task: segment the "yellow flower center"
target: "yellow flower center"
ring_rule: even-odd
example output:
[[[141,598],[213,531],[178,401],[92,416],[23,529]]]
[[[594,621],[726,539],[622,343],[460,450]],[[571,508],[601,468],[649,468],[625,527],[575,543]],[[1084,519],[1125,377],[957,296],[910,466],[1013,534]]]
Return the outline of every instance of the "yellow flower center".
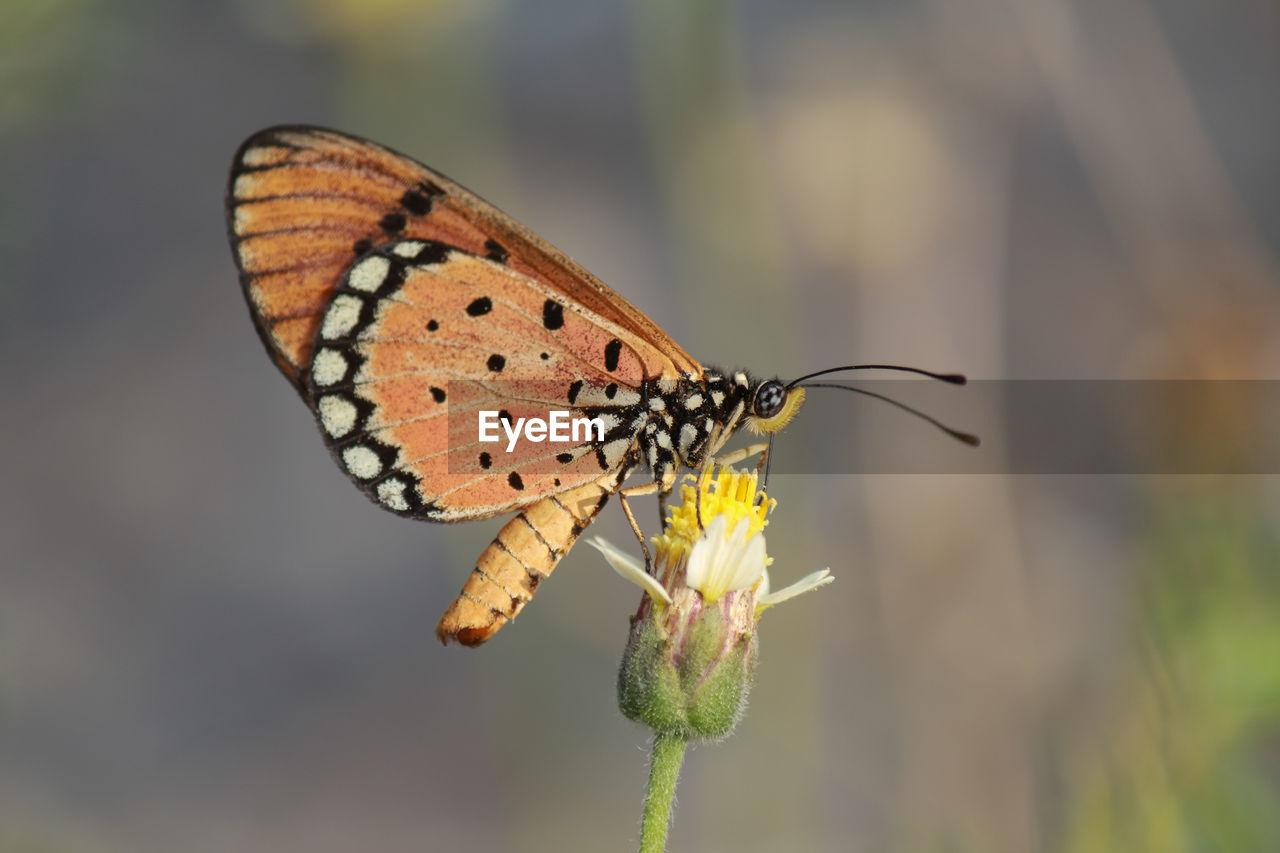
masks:
[[[671,509],[663,533],[652,540],[658,553],[658,560],[670,565],[687,558],[692,547],[701,537],[707,526],[717,517],[725,517],[727,531],[733,531],[744,518],[748,524],[747,538],[762,531],[767,524],[767,516],[777,502],[767,499],[757,488],[757,476],[755,472],[741,473],[725,467],[714,476],[707,476],[695,484],[684,483],[680,489],[682,504]]]

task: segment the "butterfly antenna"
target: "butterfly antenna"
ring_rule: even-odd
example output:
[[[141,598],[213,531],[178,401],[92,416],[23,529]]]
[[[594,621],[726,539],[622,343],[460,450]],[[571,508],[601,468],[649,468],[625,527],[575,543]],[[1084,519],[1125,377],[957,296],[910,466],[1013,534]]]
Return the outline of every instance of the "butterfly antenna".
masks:
[[[941,373],[912,367],[882,364],[860,364],[829,368],[802,376],[788,383],[787,388],[795,387],[806,380],[833,373],[856,370],[885,370],[912,373],[951,384],[960,385],[966,384],[967,380],[963,374],[955,373]],[[809,387],[823,387],[821,386],[805,386]]]
[[[819,382],[805,384],[799,387],[810,388],[834,388],[844,390],[878,399],[894,406],[927,422],[953,438],[967,445],[976,447],[980,445],[980,438],[976,435],[951,428],[932,417],[919,410],[879,393],[865,389],[838,383]],[[912,372],[926,373],[927,372],[908,369]]]

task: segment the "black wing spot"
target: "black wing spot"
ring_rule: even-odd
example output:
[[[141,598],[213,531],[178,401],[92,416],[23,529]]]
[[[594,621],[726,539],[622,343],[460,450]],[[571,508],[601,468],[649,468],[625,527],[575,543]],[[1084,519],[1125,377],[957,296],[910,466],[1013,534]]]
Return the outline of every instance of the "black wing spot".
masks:
[[[481,468],[486,470],[490,468],[492,463],[492,458],[488,452],[480,452],[478,459]]]
[[[488,297],[480,297],[469,304],[466,309],[467,314],[473,317],[481,316],[490,312],[493,306],[491,299]]]
[[[501,354],[492,354],[487,361],[487,366],[489,370],[496,373],[502,371],[505,366],[506,360]]]
[[[429,332],[436,332],[439,328],[439,324],[434,318],[428,322],[426,327]]]
[[[359,239],[353,245],[353,251],[355,255],[360,256],[369,251],[372,247],[372,241],[368,239]]]
[[[567,464],[573,461],[574,456],[570,453],[566,452],[565,453],[561,453],[556,456],[557,461],[563,464]]]
[[[504,409],[499,411],[499,421],[504,421],[509,425],[515,425],[515,420],[509,411]]]
[[[391,213],[386,215],[380,220],[379,224],[383,231],[393,235],[403,231],[407,223],[407,217],[402,213]]]
[[[447,258],[452,249],[450,245],[437,241],[425,241],[413,261],[418,265],[423,266],[441,263]]]
[[[612,400],[615,398],[618,390],[618,385],[615,383],[610,383],[605,390],[605,395],[607,399]]]
[[[544,352],[540,354],[540,358],[545,361],[545,360],[549,360],[550,357],[548,353]]]
[[[445,402],[446,398],[446,394],[443,389],[436,387],[430,387],[430,393],[433,399],[437,404]]]
[[[543,319],[544,327],[549,330],[556,330],[560,328],[564,325],[563,306],[554,300],[549,299],[544,303],[543,312]]]
[[[604,351],[606,368],[610,373],[617,369],[622,346],[622,342],[615,338],[607,344]]]
[[[418,184],[418,189],[424,194],[430,197],[444,195],[445,191],[435,183],[429,180],[424,180]]]
[[[508,257],[508,251],[496,241],[492,239],[487,239],[484,245],[486,252],[486,258],[497,263],[505,263]]]
[[[561,486],[561,480],[558,478],[554,478],[553,482],[555,487],[557,487]]]
[[[569,387],[567,397],[568,402],[571,404],[575,403],[578,396],[584,384],[583,380],[579,379],[573,382]]]
[[[412,189],[405,192],[400,201],[401,206],[405,208],[410,214],[420,216],[428,214],[432,207],[432,202],[430,197],[417,189]]]
[[[523,490],[524,486],[520,476],[517,472],[513,471],[509,474],[508,482],[511,487],[516,490]]]

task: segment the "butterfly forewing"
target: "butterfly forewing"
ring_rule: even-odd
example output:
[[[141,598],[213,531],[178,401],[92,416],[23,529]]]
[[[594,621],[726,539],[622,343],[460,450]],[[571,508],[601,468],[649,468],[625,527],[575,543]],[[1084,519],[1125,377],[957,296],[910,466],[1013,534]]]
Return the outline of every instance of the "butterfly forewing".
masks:
[[[409,237],[437,241],[475,256],[489,258],[552,288],[568,302],[612,323],[633,338],[649,342],[663,358],[649,366],[653,375],[668,378],[700,371],[699,364],[644,315],[585,270],[483,200],[434,171],[381,146],[336,132],[308,127],[283,126],[262,131],[247,139],[235,157],[228,192],[228,224],[246,296],[260,334],[286,376],[301,389],[320,319],[349,266],[375,246]]]

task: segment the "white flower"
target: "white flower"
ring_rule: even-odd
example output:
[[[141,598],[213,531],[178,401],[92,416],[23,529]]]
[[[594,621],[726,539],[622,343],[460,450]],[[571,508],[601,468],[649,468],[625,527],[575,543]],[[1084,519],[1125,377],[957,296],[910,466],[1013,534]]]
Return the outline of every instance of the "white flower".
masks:
[[[767,608],[829,583],[834,579],[827,569],[815,572],[776,592],[771,592],[767,568],[769,563],[763,531],[773,504],[757,491],[756,476],[723,469],[714,477],[706,478],[695,487],[687,485],[682,489],[683,503],[672,511],[662,535],[655,538],[656,562],[651,575],[639,560],[598,536],[589,541],[619,574],[644,589],[660,609],[671,605],[682,588],[697,590],[703,603],[714,604],[731,592],[749,590],[755,595],[754,610],[756,617]]]
[[[671,509],[662,533],[653,539],[655,560],[650,567],[600,538],[590,540],[617,572],[646,590],[632,624],[619,675],[619,705],[624,715],[661,732],[684,738],[718,739],[727,735],[742,715],[753,673],[758,641],[757,626],[764,609],[832,581],[828,570],[819,571],[778,592],[770,592],[764,531],[774,503],[758,490],[756,475],[723,469],[681,489],[682,504]]]

